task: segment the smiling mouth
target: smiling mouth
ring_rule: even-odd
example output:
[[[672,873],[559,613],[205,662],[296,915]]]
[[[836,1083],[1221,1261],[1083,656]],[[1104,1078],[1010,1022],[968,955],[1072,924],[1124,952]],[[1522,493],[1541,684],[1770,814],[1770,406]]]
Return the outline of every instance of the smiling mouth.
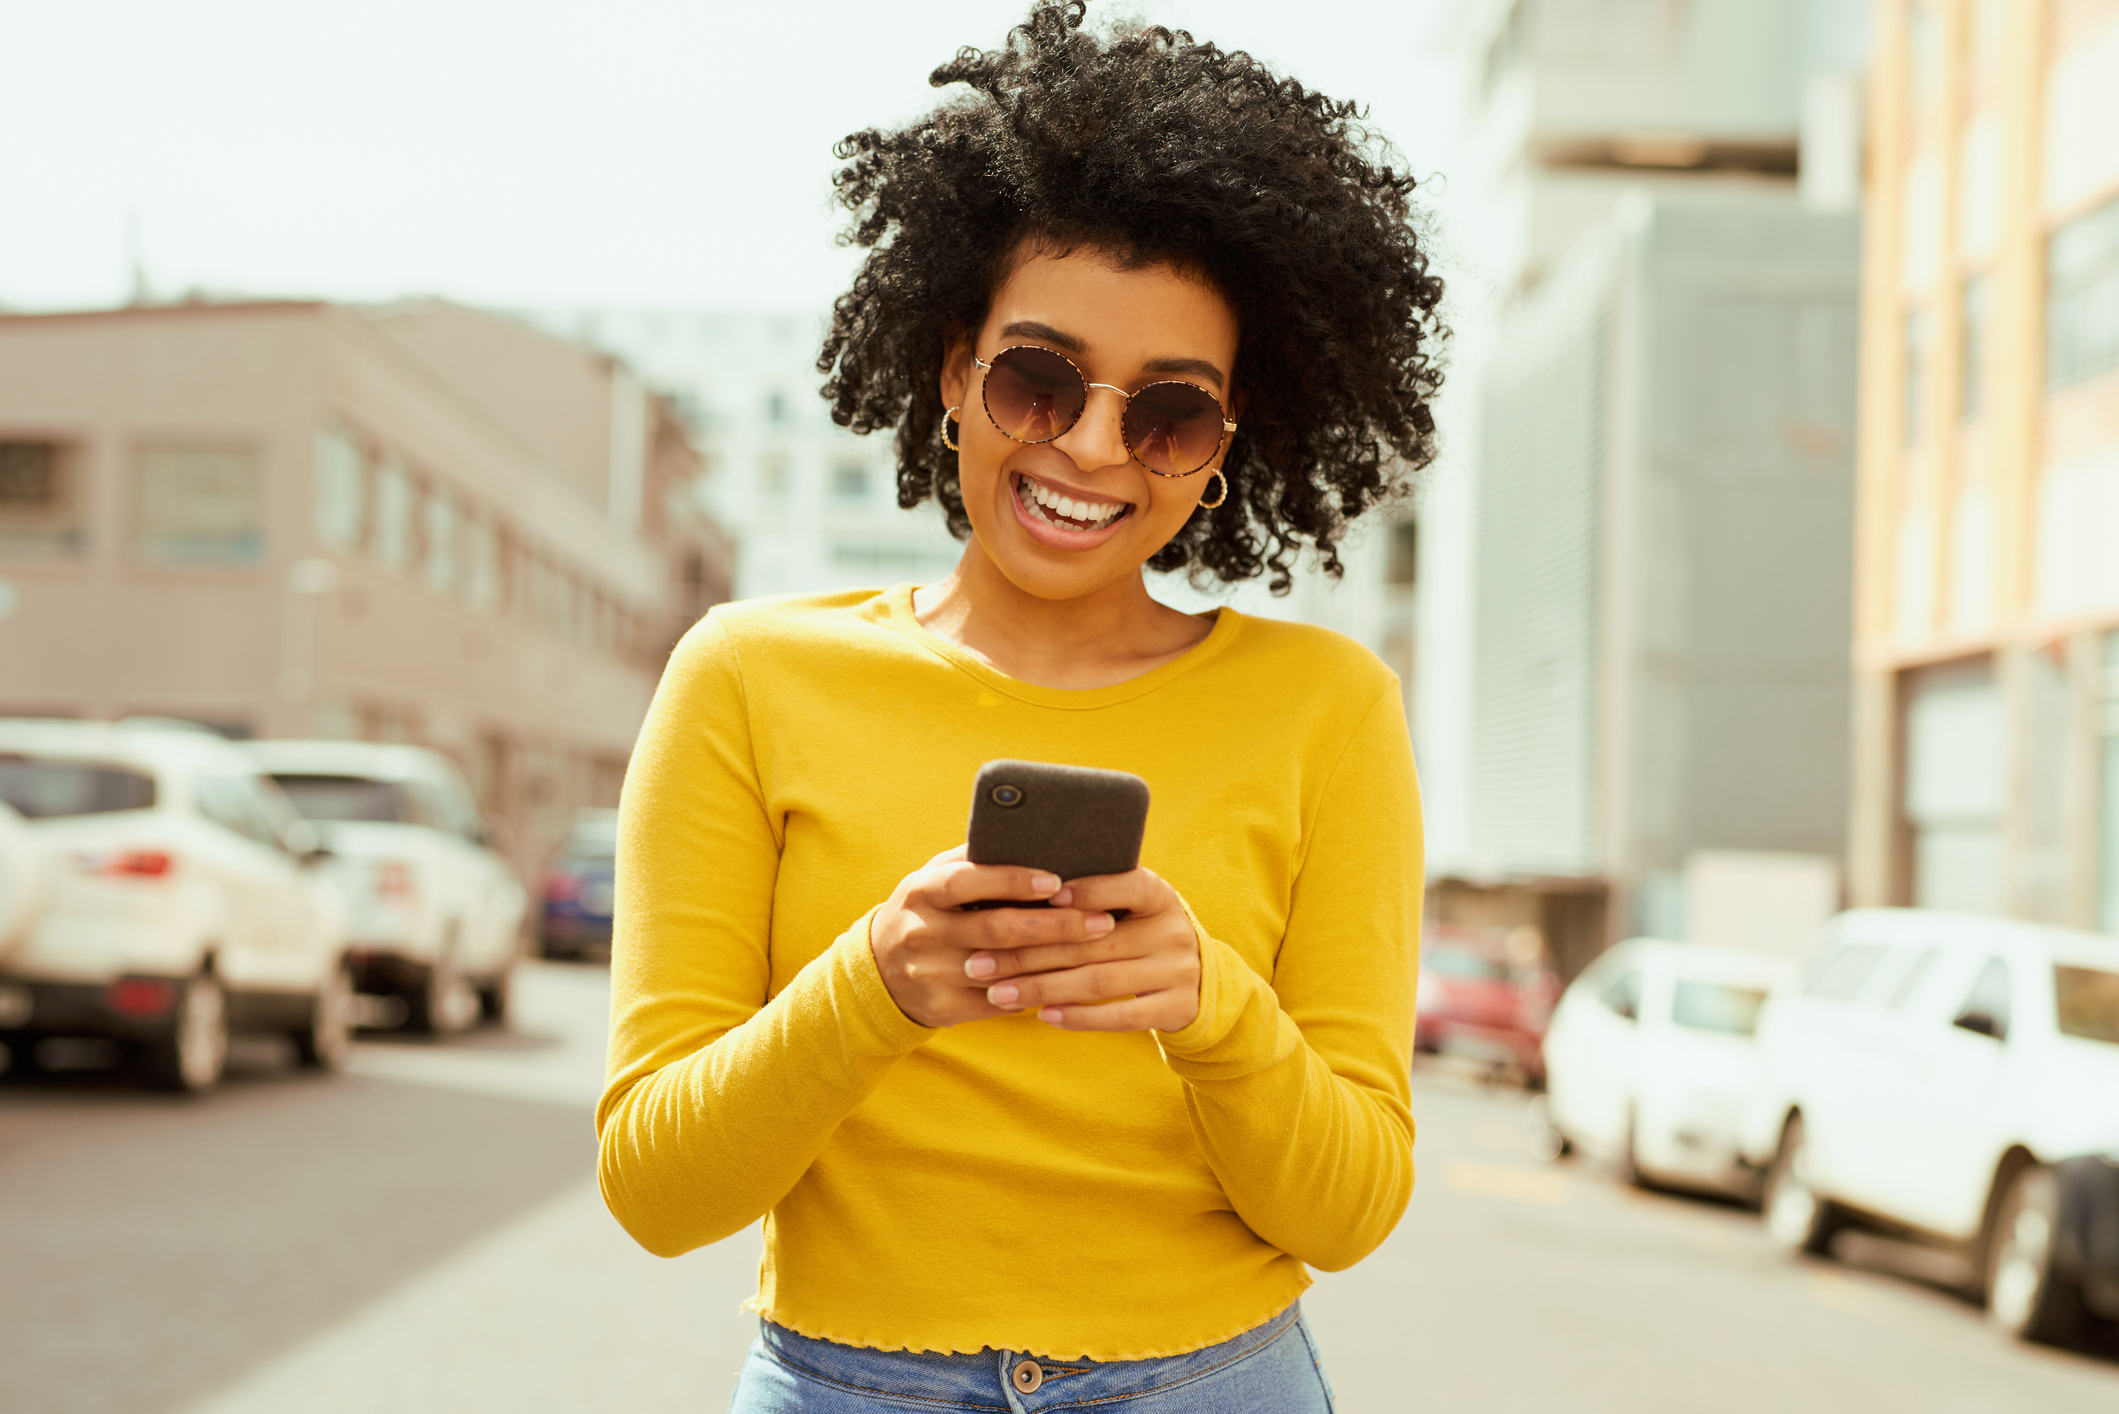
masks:
[[[1065,495],[1023,473],[1017,473],[1015,490],[1018,501],[1030,515],[1058,528],[1080,533],[1106,529],[1132,510],[1130,503],[1092,501]]]

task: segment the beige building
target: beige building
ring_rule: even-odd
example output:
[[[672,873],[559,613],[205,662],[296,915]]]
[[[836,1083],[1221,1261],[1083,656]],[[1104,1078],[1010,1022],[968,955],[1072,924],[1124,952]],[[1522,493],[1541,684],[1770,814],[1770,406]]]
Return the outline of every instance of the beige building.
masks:
[[[1856,785],[1850,856],[1852,901],[1961,908],[2119,931],[2119,0],[1879,0],[1870,102],[1871,152],[1864,280],[1856,643]]]
[[[574,806],[614,804],[625,760],[670,645],[703,610],[726,595],[730,548],[695,496],[700,460],[670,407],[619,362],[509,320],[432,301],[377,308],[289,303],[181,304],[81,314],[0,316],[0,714],[109,718],[146,714],[191,719],[236,736],[314,736],[421,742],[447,751],[466,767],[519,864],[531,867],[556,840]]]

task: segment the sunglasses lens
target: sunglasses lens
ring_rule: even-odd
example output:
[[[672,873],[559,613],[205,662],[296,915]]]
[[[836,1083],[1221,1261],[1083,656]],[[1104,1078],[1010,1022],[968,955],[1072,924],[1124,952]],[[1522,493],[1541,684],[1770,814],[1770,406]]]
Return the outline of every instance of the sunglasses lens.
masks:
[[[1186,382],[1166,382],[1145,386],[1132,397],[1125,416],[1124,431],[1133,454],[1149,469],[1168,475],[1186,475],[1203,467],[1214,455],[1222,440],[1222,407],[1208,392]]]
[[[1033,444],[1047,442],[1064,434],[1080,418],[1088,392],[1080,374],[1066,358],[1046,350],[1023,345],[1005,350],[994,358],[985,380],[984,399],[990,416],[999,430],[1016,441]]]

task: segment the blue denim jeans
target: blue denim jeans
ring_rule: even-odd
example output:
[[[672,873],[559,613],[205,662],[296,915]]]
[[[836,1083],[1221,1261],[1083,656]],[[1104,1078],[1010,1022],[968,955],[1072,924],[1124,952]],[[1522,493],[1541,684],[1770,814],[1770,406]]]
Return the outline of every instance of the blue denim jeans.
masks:
[[[1125,1414],[1176,1414],[1180,1411],[1210,1411],[1214,1414],[1329,1414],[1332,1394],[1298,1303],[1260,1326],[1214,1346],[1176,1356],[1132,1361],[1051,1360],[1016,1351],[987,1349],[975,1354],[884,1352],[811,1338],[763,1321],[730,1407],[730,1414],[861,1414],[867,1411],[1009,1411],[1013,1414],[1095,1407]]]

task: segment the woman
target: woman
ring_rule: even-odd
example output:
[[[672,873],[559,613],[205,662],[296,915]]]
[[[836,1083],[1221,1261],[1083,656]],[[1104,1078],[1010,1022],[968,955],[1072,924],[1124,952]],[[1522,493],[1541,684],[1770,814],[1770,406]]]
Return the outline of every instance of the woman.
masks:
[[[1429,458],[1438,296],[1409,220],[1410,180],[1373,161],[1356,110],[1166,29],[1085,34],[1080,2],[1039,4],[1001,52],[963,52],[932,79],[972,92],[902,131],[850,137],[838,184],[868,255],[819,361],[838,420],[860,431],[896,426],[903,506],[935,496],[968,548],[941,583],[717,608],[673,655],[633,761],[622,813],[610,1084],[599,1110],[603,1192],[643,1246],[673,1256],[766,1220],[760,1333],[734,1402],[739,1411],[1059,1407],[1325,1409],[1330,1397],[1297,1304],[1310,1267],[1350,1266],[1390,1233],[1412,1188],[1408,1076],[1420,869],[1419,818],[1399,684],[1369,653],[1333,634],[1233,613],[1191,617],[1150,598],[1142,566],[1285,585],[1304,546],[1332,572],[1344,528]],[[1086,880],[966,862],[962,845],[974,772],[1001,756],[1133,770],[1154,792],[1140,869]]]

